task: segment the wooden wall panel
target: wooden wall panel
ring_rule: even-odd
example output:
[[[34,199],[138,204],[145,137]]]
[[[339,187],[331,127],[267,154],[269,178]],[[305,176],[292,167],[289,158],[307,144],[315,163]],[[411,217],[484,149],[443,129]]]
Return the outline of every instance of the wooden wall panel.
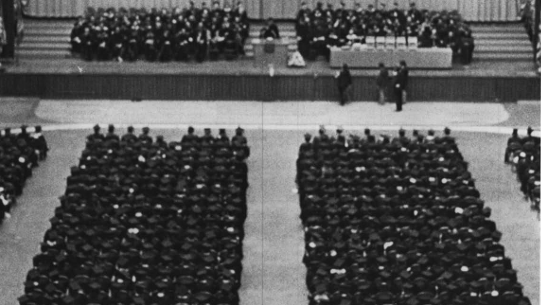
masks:
[[[219,75],[78,75],[63,74],[59,75],[35,74],[0,74],[0,93],[4,96],[27,96],[54,99],[127,99],[140,98],[146,100],[152,99],[169,100],[257,100],[264,101],[287,100],[299,100],[308,101],[312,100],[337,101],[338,95],[334,76],[288,75],[279,75],[271,78],[267,75],[242,75],[226,77]],[[409,101],[494,101],[541,100],[540,78],[482,77],[412,77],[409,84]],[[357,101],[375,101],[377,96],[373,76],[353,77],[353,99]]]
[[[246,10],[250,18],[259,19],[263,18],[262,17],[261,12],[261,1],[259,0],[246,0],[243,2],[246,7]]]
[[[29,0],[29,4],[26,10],[27,15],[41,17],[73,17],[84,14],[86,7],[132,7],[161,8],[186,7],[190,0]],[[415,0],[419,9],[444,10],[458,10],[467,21],[516,21],[517,17],[518,0]],[[278,19],[290,19],[295,17],[302,0],[243,0],[250,18],[261,19],[272,17]],[[349,8],[353,8],[356,1],[365,9],[369,4],[375,4],[379,7],[379,3],[386,3],[390,9],[396,0],[343,0]],[[409,5],[409,1],[397,0],[401,7],[406,9]],[[337,7],[341,0],[320,1],[325,4],[330,3]],[[311,7],[315,7],[318,0],[305,0]],[[211,5],[211,0],[207,0],[207,4]],[[220,0],[222,4],[227,0]],[[235,2],[229,0],[230,4]]]
[[[293,0],[289,0],[291,1],[285,1],[283,4],[283,9],[282,7],[283,13],[283,18],[294,19],[295,19],[298,11],[300,7],[300,3],[303,1]]]

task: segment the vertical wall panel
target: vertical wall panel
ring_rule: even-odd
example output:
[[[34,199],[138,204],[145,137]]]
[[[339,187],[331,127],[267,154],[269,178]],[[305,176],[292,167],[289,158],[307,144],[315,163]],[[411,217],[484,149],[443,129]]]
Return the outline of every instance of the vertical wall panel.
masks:
[[[261,11],[260,6],[261,8],[261,4],[260,0],[245,0],[244,3],[247,13],[250,18],[258,19],[262,18]]]
[[[279,0],[275,1],[261,1],[262,9],[263,11],[263,15],[265,19],[270,17],[277,18],[282,18],[282,11],[283,1],[285,0]]]
[[[30,0],[26,12],[29,16],[48,17],[73,17],[83,14],[87,6],[108,8],[131,7],[159,8],[186,7],[190,0]],[[467,21],[517,21],[517,14],[518,0],[415,0],[419,9],[440,10],[458,10]],[[258,19],[271,17],[283,19],[294,18],[302,0],[243,0],[250,18]],[[357,1],[363,8],[367,8],[368,4],[375,4],[386,3],[389,9],[396,0],[344,0],[348,8],[352,8]],[[400,7],[407,8],[410,1],[398,0]],[[336,8],[341,0],[320,1],[325,4],[331,2]],[[319,0],[305,0],[313,9]],[[212,0],[208,0],[206,4],[211,5]],[[229,1],[230,4],[235,4],[235,1]],[[221,0],[222,4],[227,1]],[[200,1],[196,2],[200,5]]]
[[[283,16],[280,18],[285,18],[292,19],[296,18],[297,13],[300,7],[300,2],[296,0],[292,0],[288,1],[283,2]]]
[[[483,0],[479,1],[475,1],[478,5],[478,20],[481,21],[487,21],[486,11],[485,7],[486,1],[482,1]]]
[[[315,100],[336,101],[338,97],[335,80],[333,76],[322,76],[315,78],[310,75],[280,75],[270,79],[267,75],[242,75],[230,77],[206,75],[93,75],[57,74],[53,75],[41,74],[0,74],[0,94],[10,96],[27,96],[56,99],[131,99],[135,97],[146,99],[185,100],[260,100],[264,101],[283,100]],[[540,100],[540,83],[538,77],[523,78],[511,77],[426,77],[412,77],[409,87],[409,96],[411,101],[494,101],[495,97],[503,101]],[[369,76],[353,77],[353,100],[358,101],[375,101],[374,78]]]

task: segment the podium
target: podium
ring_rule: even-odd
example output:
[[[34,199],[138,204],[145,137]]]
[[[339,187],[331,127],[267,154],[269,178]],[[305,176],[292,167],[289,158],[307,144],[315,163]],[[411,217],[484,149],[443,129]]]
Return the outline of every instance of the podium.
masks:
[[[288,53],[288,48],[290,41],[287,39],[279,39],[270,41],[263,39],[253,39],[252,44],[254,48],[254,63],[255,67],[261,67],[266,68],[271,64],[275,67],[284,67],[287,65]]]

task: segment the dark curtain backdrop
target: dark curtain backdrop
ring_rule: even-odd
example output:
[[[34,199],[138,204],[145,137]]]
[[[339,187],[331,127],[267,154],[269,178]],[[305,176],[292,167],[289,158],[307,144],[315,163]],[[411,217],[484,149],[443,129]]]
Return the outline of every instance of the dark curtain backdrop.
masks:
[[[166,8],[186,6],[189,0],[28,0],[29,4],[26,10],[26,15],[38,17],[74,17],[83,14],[86,7],[128,7]],[[468,21],[516,21],[520,0],[416,0],[417,6],[421,8],[440,10],[458,10]],[[279,19],[290,19],[295,17],[301,0],[243,0],[251,19],[261,19],[271,17]],[[379,5],[384,2],[389,8],[396,0],[343,0],[350,9],[356,1],[366,8],[369,3]],[[332,3],[337,6],[342,0],[325,0],[324,3]],[[401,6],[405,8],[410,1],[398,0]],[[314,7],[318,0],[305,0]],[[195,2],[201,4],[201,0]],[[208,4],[212,0],[206,0]],[[232,0],[228,3],[237,2]],[[221,0],[222,4],[226,0]]]

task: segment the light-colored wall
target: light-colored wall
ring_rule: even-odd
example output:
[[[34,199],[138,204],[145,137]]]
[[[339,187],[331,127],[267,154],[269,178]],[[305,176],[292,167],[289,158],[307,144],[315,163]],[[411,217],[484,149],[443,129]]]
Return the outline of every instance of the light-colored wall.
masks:
[[[160,8],[183,7],[187,5],[190,0],[30,0],[26,12],[30,16],[49,17],[74,17],[83,14],[86,7],[135,7]],[[467,21],[517,21],[519,0],[416,0],[418,9],[449,10],[458,10]],[[278,19],[290,19],[295,17],[302,0],[243,0],[250,18],[259,19],[272,17]],[[390,7],[397,1],[402,8],[409,7],[409,0],[344,0],[348,8],[353,8],[354,3],[358,2],[365,8],[370,4],[377,4],[385,3]],[[337,6],[342,0],[324,0],[323,3],[332,3]],[[305,0],[314,8],[318,0]],[[206,0],[207,4],[211,4],[212,0]],[[202,1],[198,0],[195,4],[199,5]],[[227,1],[231,4],[237,1]],[[222,4],[227,0],[221,0]]]

